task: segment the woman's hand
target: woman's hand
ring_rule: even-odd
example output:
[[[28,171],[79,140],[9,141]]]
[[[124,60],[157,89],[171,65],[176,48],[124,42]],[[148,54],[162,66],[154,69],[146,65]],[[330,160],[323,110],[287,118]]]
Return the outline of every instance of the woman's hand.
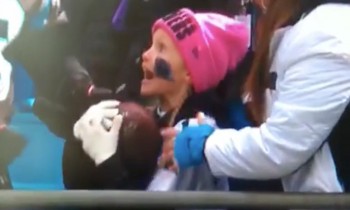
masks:
[[[91,106],[83,116],[75,123],[74,128],[74,134],[76,138],[82,142],[82,146],[86,154],[95,161],[96,165],[100,164],[114,155],[117,149],[119,137],[119,132],[123,119],[121,115],[119,115],[119,111],[117,107],[120,103],[117,101],[103,101],[96,105]]]
[[[177,166],[178,164],[179,169],[185,169],[191,167],[197,166],[203,163],[205,159],[204,154],[204,150],[206,141],[209,136],[214,132],[214,128],[210,125],[206,124],[202,124],[195,126],[191,126],[184,128],[182,132],[177,135],[174,144],[174,158],[176,161]]]
[[[196,119],[198,125],[190,125],[189,127],[185,127],[181,132],[177,132],[174,128],[167,128],[162,131],[162,135],[164,140],[162,154],[160,164],[164,166],[171,170],[176,171],[179,169],[191,167],[199,165],[204,161],[204,149],[206,140],[209,135],[214,131],[214,127],[205,123],[204,114],[199,113]]]

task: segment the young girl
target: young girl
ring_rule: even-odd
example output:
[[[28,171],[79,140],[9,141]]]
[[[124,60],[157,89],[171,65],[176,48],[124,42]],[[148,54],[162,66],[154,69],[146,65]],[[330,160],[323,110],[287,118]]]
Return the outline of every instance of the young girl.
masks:
[[[176,138],[174,154],[178,167],[182,170],[206,161],[209,165],[212,173],[217,176],[228,176],[239,178],[264,180],[274,178],[282,178],[283,186],[285,191],[303,192],[340,192],[349,190],[349,173],[346,167],[346,163],[349,157],[347,140],[349,133],[347,128],[349,117],[347,106],[350,100],[350,1],[340,0],[286,1],[270,0],[262,22],[262,30],[259,34],[257,52],[251,72],[245,87],[246,96],[251,114],[256,123],[256,127],[247,127],[241,130],[229,129],[215,129],[207,125],[195,126],[184,129]]]
[[[165,124],[170,125],[175,125],[178,130],[193,124],[193,121],[188,119],[196,116],[198,111],[202,111],[210,117],[205,117],[206,121],[215,124],[215,112],[212,101],[208,97],[219,84],[227,76],[229,72],[234,70],[246,53],[248,44],[248,32],[245,25],[225,16],[213,13],[194,13],[188,9],[181,9],[156,21],[152,29],[152,46],[142,55],[142,66],[144,77],[141,87],[141,95],[155,97],[159,100],[159,105],[155,110],[156,115],[163,123],[164,115],[168,117]],[[201,165],[181,171],[176,175],[166,170],[159,170],[148,188],[150,190],[227,190],[227,180],[214,178],[209,172],[206,163]],[[96,136],[90,138],[88,133],[94,131],[94,127],[102,126],[98,124],[82,130],[76,130],[77,136],[81,133],[86,133],[81,141],[95,142],[86,152],[93,159],[98,159],[100,163],[109,159],[115,152],[116,145],[112,144],[107,151],[97,151],[101,142]],[[97,105],[93,108],[97,111],[89,113],[89,111],[82,117],[82,121],[97,119],[118,112],[116,107]],[[110,134],[106,131],[99,129],[102,139]],[[169,143],[165,141],[163,151],[168,150]],[[161,161],[161,165],[165,166],[170,164]],[[79,123],[84,123],[78,121],[75,127],[79,127]]]

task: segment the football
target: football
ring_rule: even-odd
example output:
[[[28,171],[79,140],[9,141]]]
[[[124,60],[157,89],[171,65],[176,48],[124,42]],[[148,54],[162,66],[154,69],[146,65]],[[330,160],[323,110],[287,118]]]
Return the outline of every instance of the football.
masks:
[[[124,167],[129,173],[140,175],[146,173],[151,173],[155,170],[160,153],[162,144],[162,139],[158,125],[151,111],[136,103],[132,102],[121,102],[119,106],[119,111],[122,116],[123,114],[123,121],[119,135],[119,141],[117,151],[117,157],[118,155]]]

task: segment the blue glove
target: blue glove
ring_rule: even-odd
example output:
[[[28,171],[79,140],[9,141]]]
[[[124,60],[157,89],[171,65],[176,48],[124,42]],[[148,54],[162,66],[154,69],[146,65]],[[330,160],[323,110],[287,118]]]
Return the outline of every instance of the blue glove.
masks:
[[[197,126],[192,126],[184,128],[181,133],[178,134],[175,140],[174,152],[174,156],[177,162],[179,169],[183,169],[191,167],[200,165],[204,160],[204,150],[206,139],[214,132],[215,128],[209,125],[204,124]]]

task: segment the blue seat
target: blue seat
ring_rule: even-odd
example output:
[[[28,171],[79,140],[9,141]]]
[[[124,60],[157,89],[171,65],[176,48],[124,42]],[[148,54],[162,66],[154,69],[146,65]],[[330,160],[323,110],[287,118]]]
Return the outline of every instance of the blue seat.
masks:
[[[15,159],[9,167],[9,172],[14,189],[27,190],[59,190],[64,189],[62,177],[62,167],[61,163],[63,150],[63,140],[50,133],[46,126],[30,112],[26,113],[17,112],[13,117],[10,127],[24,136],[28,144],[20,156]]]

